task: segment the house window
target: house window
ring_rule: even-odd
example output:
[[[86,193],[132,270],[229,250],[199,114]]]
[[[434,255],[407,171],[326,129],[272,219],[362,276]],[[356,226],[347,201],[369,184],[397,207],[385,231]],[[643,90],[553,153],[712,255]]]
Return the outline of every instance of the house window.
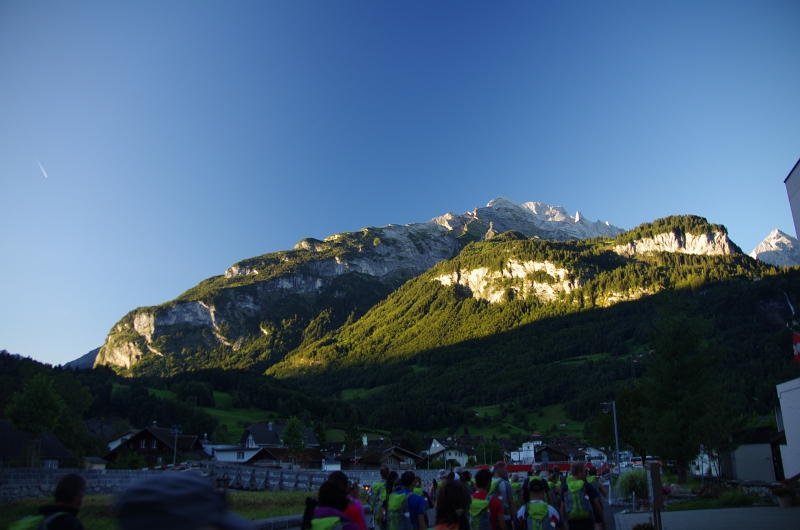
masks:
[[[155,449],[157,448],[157,440],[153,439],[155,440],[152,440],[152,448]]]
[[[255,447],[255,444],[252,436],[248,436],[246,444],[246,446],[250,448]]]
[[[391,457],[389,457],[386,462],[389,466],[390,465],[394,464],[394,459]]]
[[[244,458],[244,453],[242,450],[241,452],[237,452],[237,460],[243,460]]]
[[[146,449],[146,442],[143,438],[141,441],[140,439],[140,448],[144,449],[145,447]]]
[[[58,468],[58,460],[52,459],[47,459],[43,460],[43,465],[45,468],[56,469]]]

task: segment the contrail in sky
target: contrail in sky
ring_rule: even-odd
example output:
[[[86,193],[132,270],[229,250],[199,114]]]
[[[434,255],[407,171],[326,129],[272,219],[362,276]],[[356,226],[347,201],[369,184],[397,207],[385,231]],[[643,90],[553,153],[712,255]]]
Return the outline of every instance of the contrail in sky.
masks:
[[[48,177],[43,167],[39,161],[37,159],[37,162],[39,165],[42,172],[45,177],[45,178],[49,178]]]

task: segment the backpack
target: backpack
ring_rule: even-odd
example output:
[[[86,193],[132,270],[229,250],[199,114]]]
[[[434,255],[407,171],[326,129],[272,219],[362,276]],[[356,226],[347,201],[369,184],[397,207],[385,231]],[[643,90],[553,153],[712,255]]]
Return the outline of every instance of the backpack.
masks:
[[[388,495],[386,515],[386,530],[412,530],[413,526],[410,517],[408,495],[404,493],[400,493],[401,489],[398,487],[394,492]]]
[[[563,496],[563,500],[565,507],[566,516],[568,520],[581,520],[593,517],[593,509],[583,480],[572,480],[566,486],[567,490]]]
[[[472,497],[469,513],[470,530],[492,530],[492,524],[489,506],[490,502],[487,495],[487,500],[482,500]]]
[[[311,524],[311,530],[342,530],[343,526],[340,518],[336,516],[326,517],[316,518],[312,519]]]
[[[521,505],[522,492],[521,487],[523,485],[518,482],[512,482],[511,485],[512,492],[517,505]]]
[[[493,478],[490,487],[489,492],[487,496],[487,500],[491,500],[491,498],[497,498],[502,502],[505,517],[509,515],[508,494],[509,487],[506,485],[508,484],[504,479],[498,478]]]
[[[27,516],[12,524],[9,528],[9,530],[46,530],[51,522],[61,515],[65,514],[67,512],[57,512],[45,518],[45,515]]]
[[[383,501],[385,500],[386,488],[385,482],[381,481],[373,483],[372,488],[370,494],[369,503],[372,508],[373,515],[377,516]]]
[[[527,530],[548,530],[552,528],[549,516],[549,508],[547,503],[543,501],[530,501],[527,505],[526,509],[527,525]]]

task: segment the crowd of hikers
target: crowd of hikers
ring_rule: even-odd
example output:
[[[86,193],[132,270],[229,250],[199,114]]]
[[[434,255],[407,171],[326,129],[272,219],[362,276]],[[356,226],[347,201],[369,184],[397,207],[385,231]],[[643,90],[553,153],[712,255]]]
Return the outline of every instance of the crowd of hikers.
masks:
[[[385,467],[380,468],[381,478],[368,488],[367,503],[370,509],[368,518],[360,498],[361,490],[358,484],[350,482],[344,472],[333,472],[320,488],[318,497],[307,501],[301,530],[445,530],[607,530],[600,495],[607,496],[605,488],[597,478],[595,467],[588,469],[580,462],[571,463],[570,473],[562,473],[557,465],[548,471],[534,463],[526,476],[516,473],[509,476],[506,464],[501,461],[490,468],[477,471],[473,477],[469,471],[458,468],[452,471],[441,470],[428,489],[423,488],[421,478],[411,470],[400,474]]]

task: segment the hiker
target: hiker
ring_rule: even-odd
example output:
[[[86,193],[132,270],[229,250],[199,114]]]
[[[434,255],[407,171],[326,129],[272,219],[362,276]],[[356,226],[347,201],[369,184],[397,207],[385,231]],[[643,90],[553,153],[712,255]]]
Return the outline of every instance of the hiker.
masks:
[[[475,479],[476,487],[477,491],[472,495],[472,503],[470,506],[470,512],[473,523],[473,530],[510,530],[506,525],[502,502],[496,497],[489,497],[489,490],[492,480],[492,473],[485,469],[476,472]]]
[[[513,492],[510,484],[507,479],[508,472],[505,461],[498,461],[492,468],[494,474],[489,492],[489,496],[495,496],[500,500],[503,505],[505,523],[508,530],[512,529],[513,520],[516,516],[517,508],[513,496]]]
[[[83,530],[83,524],[76,518],[81,508],[86,489],[86,480],[80,475],[71,473],[61,477],[57,483],[54,493],[54,503],[40,508],[39,515],[25,518],[12,525],[9,530],[22,529],[71,530]]]
[[[468,490],[464,484],[459,481],[453,480],[447,480],[442,483],[437,494],[436,505],[435,525],[434,530],[470,530],[468,517],[471,500]]]
[[[572,479],[561,487],[561,499],[560,508],[562,520],[566,520],[569,530],[595,530],[595,523],[601,524],[601,530],[605,530],[605,521],[602,506],[599,500],[599,495],[596,489],[586,481],[586,471],[583,462],[573,462],[571,466]]]
[[[466,484],[471,495],[475,493],[475,481],[470,472],[465,469],[461,474],[461,480]]]
[[[518,482],[520,478],[519,473],[512,474],[510,483],[511,485],[515,503],[519,506],[522,504],[521,499],[522,501],[521,489],[522,483]]]
[[[390,492],[387,499],[386,520],[386,530],[408,530],[412,528],[416,530],[427,530],[425,501],[422,497],[412,492],[415,480],[415,474],[411,471],[406,471],[399,478],[400,485]]]
[[[588,482],[597,488],[598,492],[604,497],[608,498],[608,493],[602,481],[598,479],[597,470],[594,466],[588,469],[587,482]]]
[[[523,483],[521,489],[521,495],[524,501],[525,496],[525,492],[529,487],[531,481],[541,481],[544,485],[545,497],[552,506],[557,506],[553,494],[550,483],[540,475],[547,473],[542,471],[542,465],[539,463],[534,463],[531,467],[530,475]]]
[[[389,469],[384,466],[379,469],[381,480],[373,483],[368,494],[368,501],[372,509],[372,528],[375,528],[380,522],[380,516],[382,505],[386,498],[386,483],[389,473]]]
[[[117,497],[113,510],[119,530],[151,530],[163,528],[194,530],[211,528],[229,530],[254,530],[253,523],[226,510],[223,492],[214,489],[212,482],[201,474],[193,472],[164,472],[164,473],[133,482]],[[355,526],[351,530],[358,530]]]
[[[358,492],[354,495],[352,486],[346,474],[341,471],[334,471],[329,475],[328,480],[338,482],[347,493],[348,505],[343,512],[346,516],[358,526],[360,530],[367,530],[366,519],[363,506],[358,496]]]
[[[518,519],[522,528],[526,530],[550,530],[557,527],[561,520],[559,512],[546,501],[547,492],[545,489],[547,485],[546,481],[540,478],[539,480],[532,480],[523,491],[523,499],[524,503],[518,512]]]
[[[339,480],[333,480],[329,479],[320,486],[317,499],[307,498],[300,530],[331,530],[335,528],[339,530],[358,530],[358,525],[344,514],[349,504],[346,491]]]
[[[421,476],[416,475],[414,480],[414,484],[412,490],[413,493],[418,495],[422,497],[425,502],[426,509],[431,507],[430,500],[428,492],[424,490]]]

